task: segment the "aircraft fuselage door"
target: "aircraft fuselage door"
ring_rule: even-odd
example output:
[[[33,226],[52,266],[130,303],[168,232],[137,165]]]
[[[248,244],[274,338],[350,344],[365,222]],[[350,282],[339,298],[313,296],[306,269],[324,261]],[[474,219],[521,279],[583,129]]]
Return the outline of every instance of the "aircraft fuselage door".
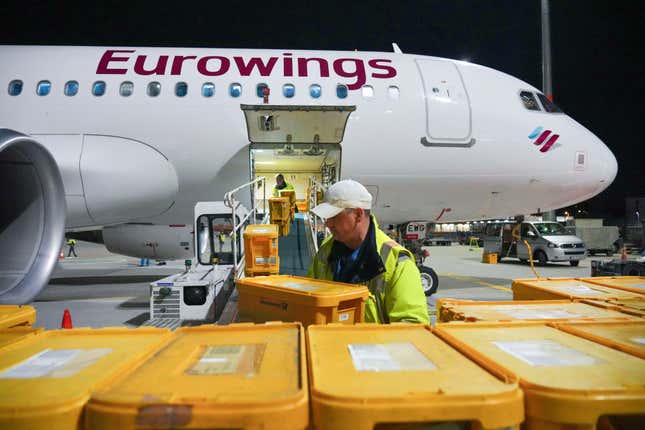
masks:
[[[426,138],[424,144],[428,146],[471,146],[475,143],[472,139],[471,113],[470,104],[467,92],[457,66],[451,62],[443,60],[426,60],[417,59],[416,63],[422,78],[426,105]]]

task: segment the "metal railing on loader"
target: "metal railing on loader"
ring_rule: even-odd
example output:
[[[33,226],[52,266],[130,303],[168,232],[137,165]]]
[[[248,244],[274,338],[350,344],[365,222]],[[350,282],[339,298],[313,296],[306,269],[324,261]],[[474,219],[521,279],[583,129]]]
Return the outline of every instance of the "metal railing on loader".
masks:
[[[325,227],[325,223],[323,219],[319,217],[310,210],[318,204],[318,192],[324,193],[326,191],[327,187],[312,177],[309,177],[308,182],[308,205],[307,218],[313,242],[315,252],[317,252],[319,247],[318,240],[318,233],[322,232],[325,238],[331,234],[328,228]]]
[[[266,177],[259,177],[254,180],[244,184],[226,193],[224,197],[224,202],[227,207],[231,208],[232,212],[232,217],[233,229],[230,234],[233,246],[234,268],[234,275],[235,279],[239,279],[243,271],[245,260],[244,261],[245,254],[240,252],[236,238],[242,236],[242,230],[250,219],[249,224],[255,224],[257,220],[258,208],[256,204],[255,193],[256,183],[257,187],[262,186],[263,192],[263,218],[260,224],[264,224],[268,223],[269,217],[269,213],[266,206]],[[239,192],[247,188],[250,189],[251,196],[251,208],[246,216],[238,222],[237,220],[236,211],[241,203],[235,196]]]

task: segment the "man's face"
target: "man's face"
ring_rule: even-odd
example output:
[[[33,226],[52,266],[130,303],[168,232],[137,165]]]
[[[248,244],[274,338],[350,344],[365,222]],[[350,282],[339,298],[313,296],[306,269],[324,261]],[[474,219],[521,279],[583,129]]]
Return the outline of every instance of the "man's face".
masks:
[[[331,218],[326,219],[325,224],[330,230],[335,240],[339,241],[346,244],[355,235],[355,231],[360,215],[356,209],[345,209],[337,215]]]
[[[283,185],[284,181],[284,180],[283,176],[277,176],[276,179],[276,185],[281,186]]]

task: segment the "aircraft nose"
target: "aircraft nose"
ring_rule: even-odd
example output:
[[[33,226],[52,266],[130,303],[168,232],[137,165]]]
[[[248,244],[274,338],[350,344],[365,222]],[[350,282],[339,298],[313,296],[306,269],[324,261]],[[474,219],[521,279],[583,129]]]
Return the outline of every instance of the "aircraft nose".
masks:
[[[595,167],[594,171],[598,173],[596,177],[599,183],[597,185],[597,193],[598,193],[609,187],[616,177],[618,170],[618,164],[616,158],[612,152],[599,138],[596,145],[595,154],[591,155],[596,159],[592,161]]]

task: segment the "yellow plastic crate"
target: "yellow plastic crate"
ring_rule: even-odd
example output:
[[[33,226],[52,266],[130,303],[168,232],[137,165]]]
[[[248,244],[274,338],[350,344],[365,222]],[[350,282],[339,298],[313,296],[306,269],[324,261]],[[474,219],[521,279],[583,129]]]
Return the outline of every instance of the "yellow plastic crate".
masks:
[[[120,374],[141,362],[170,339],[170,331],[163,329],[151,328],[126,329],[122,328],[107,328],[103,329],[80,329],[47,331],[34,336],[29,340],[15,343],[0,349],[0,428],[16,430],[39,429],[55,430],[81,429],[83,408],[91,393]]]
[[[474,361],[493,372],[501,367],[505,373],[517,376],[525,395],[526,418],[522,429],[563,429],[590,430],[598,428],[615,428],[596,425],[623,419],[635,419],[642,422],[645,417],[645,364],[641,359],[542,324],[526,323],[522,324],[443,324],[435,328],[434,332]]]
[[[452,321],[479,322],[530,321],[530,320],[547,322],[551,321],[574,320],[605,320],[640,321],[641,319],[635,316],[631,316],[614,310],[602,309],[591,305],[567,300],[529,301],[494,301],[490,302],[457,300],[453,299],[438,299],[437,304],[439,322],[446,323]]]
[[[0,329],[0,348],[14,343],[19,341],[28,340],[32,337],[43,331],[43,329],[41,328],[19,326],[8,329]]]
[[[279,224],[286,220],[289,220],[291,211],[290,206],[289,198],[285,197],[269,198],[270,219],[272,224]]]
[[[279,235],[285,237],[283,236],[288,236],[290,232],[290,220],[285,220],[287,221],[280,223],[282,224],[278,224],[278,227]]]
[[[308,426],[309,410],[304,329],[299,323],[261,325],[235,324],[224,326],[205,325],[177,329],[171,343],[142,365],[101,389],[94,392],[86,410],[86,428],[95,430],[151,428],[275,430],[304,429]]]
[[[639,276],[623,276],[619,277],[600,277],[578,278],[579,279],[590,283],[609,287],[631,292],[632,293],[641,294],[645,294],[645,277]]]
[[[36,321],[36,310],[32,306],[20,305],[0,305],[0,329],[9,328],[17,326],[30,326]]]
[[[350,326],[333,324],[325,326],[309,326],[308,331],[308,346],[313,426],[318,430],[355,430],[425,428],[423,424],[442,422],[472,422],[477,429],[518,428],[523,418],[523,396],[516,379],[498,373],[498,377],[485,371],[433,334],[428,326],[409,324],[384,325],[362,324]]]
[[[273,224],[254,224],[246,226],[244,232],[245,272],[248,274],[260,274],[279,273],[278,241],[278,227]]]
[[[557,323],[553,324],[559,329],[567,332],[593,341],[624,352],[637,356],[641,358],[645,358],[645,321],[641,320],[640,322],[577,322]]]
[[[482,254],[482,263],[489,264],[497,264],[498,262],[497,258],[497,254],[493,253],[488,253],[486,254]]]
[[[645,318],[645,300],[625,300],[616,299],[607,301],[595,300],[582,300],[583,303],[618,311],[624,313]]]
[[[340,283],[286,275],[246,278],[239,279],[236,283],[239,295],[238,302],[239,320],[256,322],[277,321],[298,321],[307,326],[311,324],[325,324],[335,322],[350,324],[364,321],[364,301],[369,297],[369,291],[366,286]]]
[[[524,279],[514,280],[512,284],[513,296],[513,300],[555,300],[560,299],[579,300],[590,299],[607,301],[613,299],[645,299],[645,296],[587,282],[572,278],[546,278],[542,279]]]

